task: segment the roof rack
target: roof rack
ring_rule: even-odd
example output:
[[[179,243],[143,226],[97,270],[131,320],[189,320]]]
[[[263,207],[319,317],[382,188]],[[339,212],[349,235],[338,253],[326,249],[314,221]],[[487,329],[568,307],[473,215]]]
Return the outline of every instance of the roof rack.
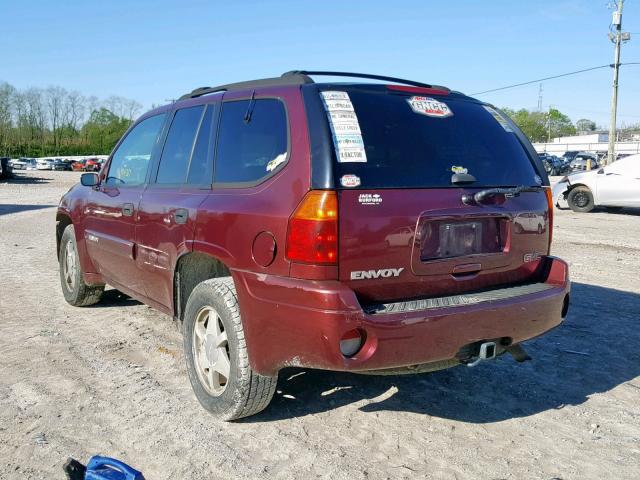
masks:
[[[233,83],[212,87],[200,87],[180,97],[179,100],[194,98],[213,93],[235,90],[263,87],[295,85],[314,83],[309,75],[361,78],[386,81],[424,88],[436,88],[450,91],[445,87],[432,85],[420,82],[393,77],[379,75],[347,72],[318,71],[295,70],[283,73],[280,77],[275,77],[263,79]]]
[[[246,89],[262,87],[309,84],[307,83],[314,83],[312,79],[303,74],[294,74],[286,76],[239,82],[212,87],[200,87],[180,97],[179,100],[194,98],[213,93],[234,90]]]
[[[294,70],[292,71],[286,72],[281,76],[285,78],[289,76],[303,75],[308,76],[331,76],[344,77],[361,78],[386,81],[389,81],[402,84],[426,88],[433,88],[435,87],[449,91],[449,89],[445,87],[432,85],[420,82],[394,77],[370,74],[347,72],[323,71]]]

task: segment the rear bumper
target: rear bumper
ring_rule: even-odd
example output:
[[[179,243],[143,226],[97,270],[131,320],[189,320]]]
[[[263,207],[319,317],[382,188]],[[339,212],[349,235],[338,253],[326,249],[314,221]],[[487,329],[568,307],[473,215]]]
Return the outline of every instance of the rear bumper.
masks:
[[[548,275],[544,283],[549,287],[541,291],[504,299],[486,301],[474,304],[432,308],[405,312],[368,314],[362,309],[353,291],[338,281],[312,281],[237,271],[233,272],[241,307],[250,362],[253,369],[264,375],[273,374],[283,367],[292,366],[347,371],[362,371],[403,367],[451,359],[467,344],[489,339],[509,338],[514,345],[538,336],[560,324],[563,320],[562,312],[570,290],[567,264],[559,259],[547,256]],[[340,353],[339,344],[342,334],[357,328],[366,332],[366,343],[354,357],[346,358]]]

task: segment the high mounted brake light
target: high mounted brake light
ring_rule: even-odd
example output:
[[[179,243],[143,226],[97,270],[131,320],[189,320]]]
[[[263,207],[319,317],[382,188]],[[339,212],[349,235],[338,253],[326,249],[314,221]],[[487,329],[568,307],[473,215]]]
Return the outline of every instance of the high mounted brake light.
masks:
[[[411,86],[393,85],[387,85],[387,89],[409,93],[419,94],[426,95],[448,95],[451,91],[437,88],[415,87]]]
[[[287,237],[286,254],[288,259],[297,262],[328,265],[335,264],[337,259],[338,236],[338,213],[337,196],[335,191],[310,191],[305,196],[289,220]]]

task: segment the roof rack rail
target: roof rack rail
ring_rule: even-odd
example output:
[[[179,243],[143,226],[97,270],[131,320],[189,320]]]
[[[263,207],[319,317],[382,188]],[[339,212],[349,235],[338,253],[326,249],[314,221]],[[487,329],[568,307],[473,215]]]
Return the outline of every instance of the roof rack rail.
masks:
[[[299,85],[313,83],[313,80],[306,75],[296,73],[291,75],[248,81],[227,84],[214,87],[200,87],[180,97],[179,100],[194,98],[213,93],[235,90],[263,87],[293,85]]]
[[[393,77],[380,75],[346,72],[324,71],[293,70],[282,74],[282,77],[301,75],[310,76],[332,76],[347,77],[371,79],[376,80],[389,81],[402,84],[426,88],[433,88],[435,87],[449,91],[448,87],[436,86],[420,82]]]

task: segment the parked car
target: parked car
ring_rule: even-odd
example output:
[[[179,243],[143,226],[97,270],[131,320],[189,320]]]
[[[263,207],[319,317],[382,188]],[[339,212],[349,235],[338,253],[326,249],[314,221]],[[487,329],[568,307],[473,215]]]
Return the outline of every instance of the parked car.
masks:
[[[37,162],[36,169],[39,170],[53,170],[54,160],[52,159],[38,159]]]
[[[84,165],[84,170],[87,171],[92,171],[96,172],[100,170],[103,162],[101,159],[95,158],[87,158]]]
[[[591,153],[585,152],[580,152],[571,160],[570,165],[570,172],[577,172],[598,169],[599,165],[598,160],[596,155]]]
[[[21,159],[25,164],[26,170],[36,170],[37,166],[37,162],[35,158],[23,158],[25,159]]]
[[[196,396],[204,408],[226,421],[254,414],[265,408],[274,394],[279,370],[289,366],[381,374],[431,371],[462,364],[472,366],[508,351],[520,362],[528,358],[521,344],[560,324],[568,311],[570,289],[566,262],[549,255],[553,207],[546,172],[527,138],[508,117],[491,106],[444,87],[374,76],[392,84],[352,83],[315,83],[310,77],[324,72],[290,72],[281,77],[193,90],[174,103],[150,111],[137,120],[118,143],[100,173],[84,173],[79,184],[63,196],[57,211],[57,240],[62,291],[67,302],[80,307],[97,303],[107,284],[175,318],[182,330],[188,374]],[[513,219],[532,212],[543,228],[518,232]],[[373,78],[369,75],[331,73],[336,76]]]
[[[83,160],[72,161],[71,166],[73,171],[85,171],[85,167],[86,159],[81,159]]]
[[[580,153],[580,151],[566,151],[562,156],[562,157],[566,163],[567,161],[567,163],[571,161],[575,158],[576,155]]]
[[[603,206],[610,210],[615,210],[625,207],[640,207],[640,153],[626,157],[599,169],[571,175],[563,178],[553,187],[553,197],[556,205],[560,208],[570,208],[577,212],[588,212],[598,206]]]
[[[563,165],[563,161],[559,157],[545,153],[540,153],[542,154],[538,154],[540,159],[542,162],[546,172],[550,176],[554,176],[559,175],[562,169]]]
[[[71,166],[71,162],[70,160],[62,159],[55,159],[53,163],[53,170],[66,171],[72,170]]]

